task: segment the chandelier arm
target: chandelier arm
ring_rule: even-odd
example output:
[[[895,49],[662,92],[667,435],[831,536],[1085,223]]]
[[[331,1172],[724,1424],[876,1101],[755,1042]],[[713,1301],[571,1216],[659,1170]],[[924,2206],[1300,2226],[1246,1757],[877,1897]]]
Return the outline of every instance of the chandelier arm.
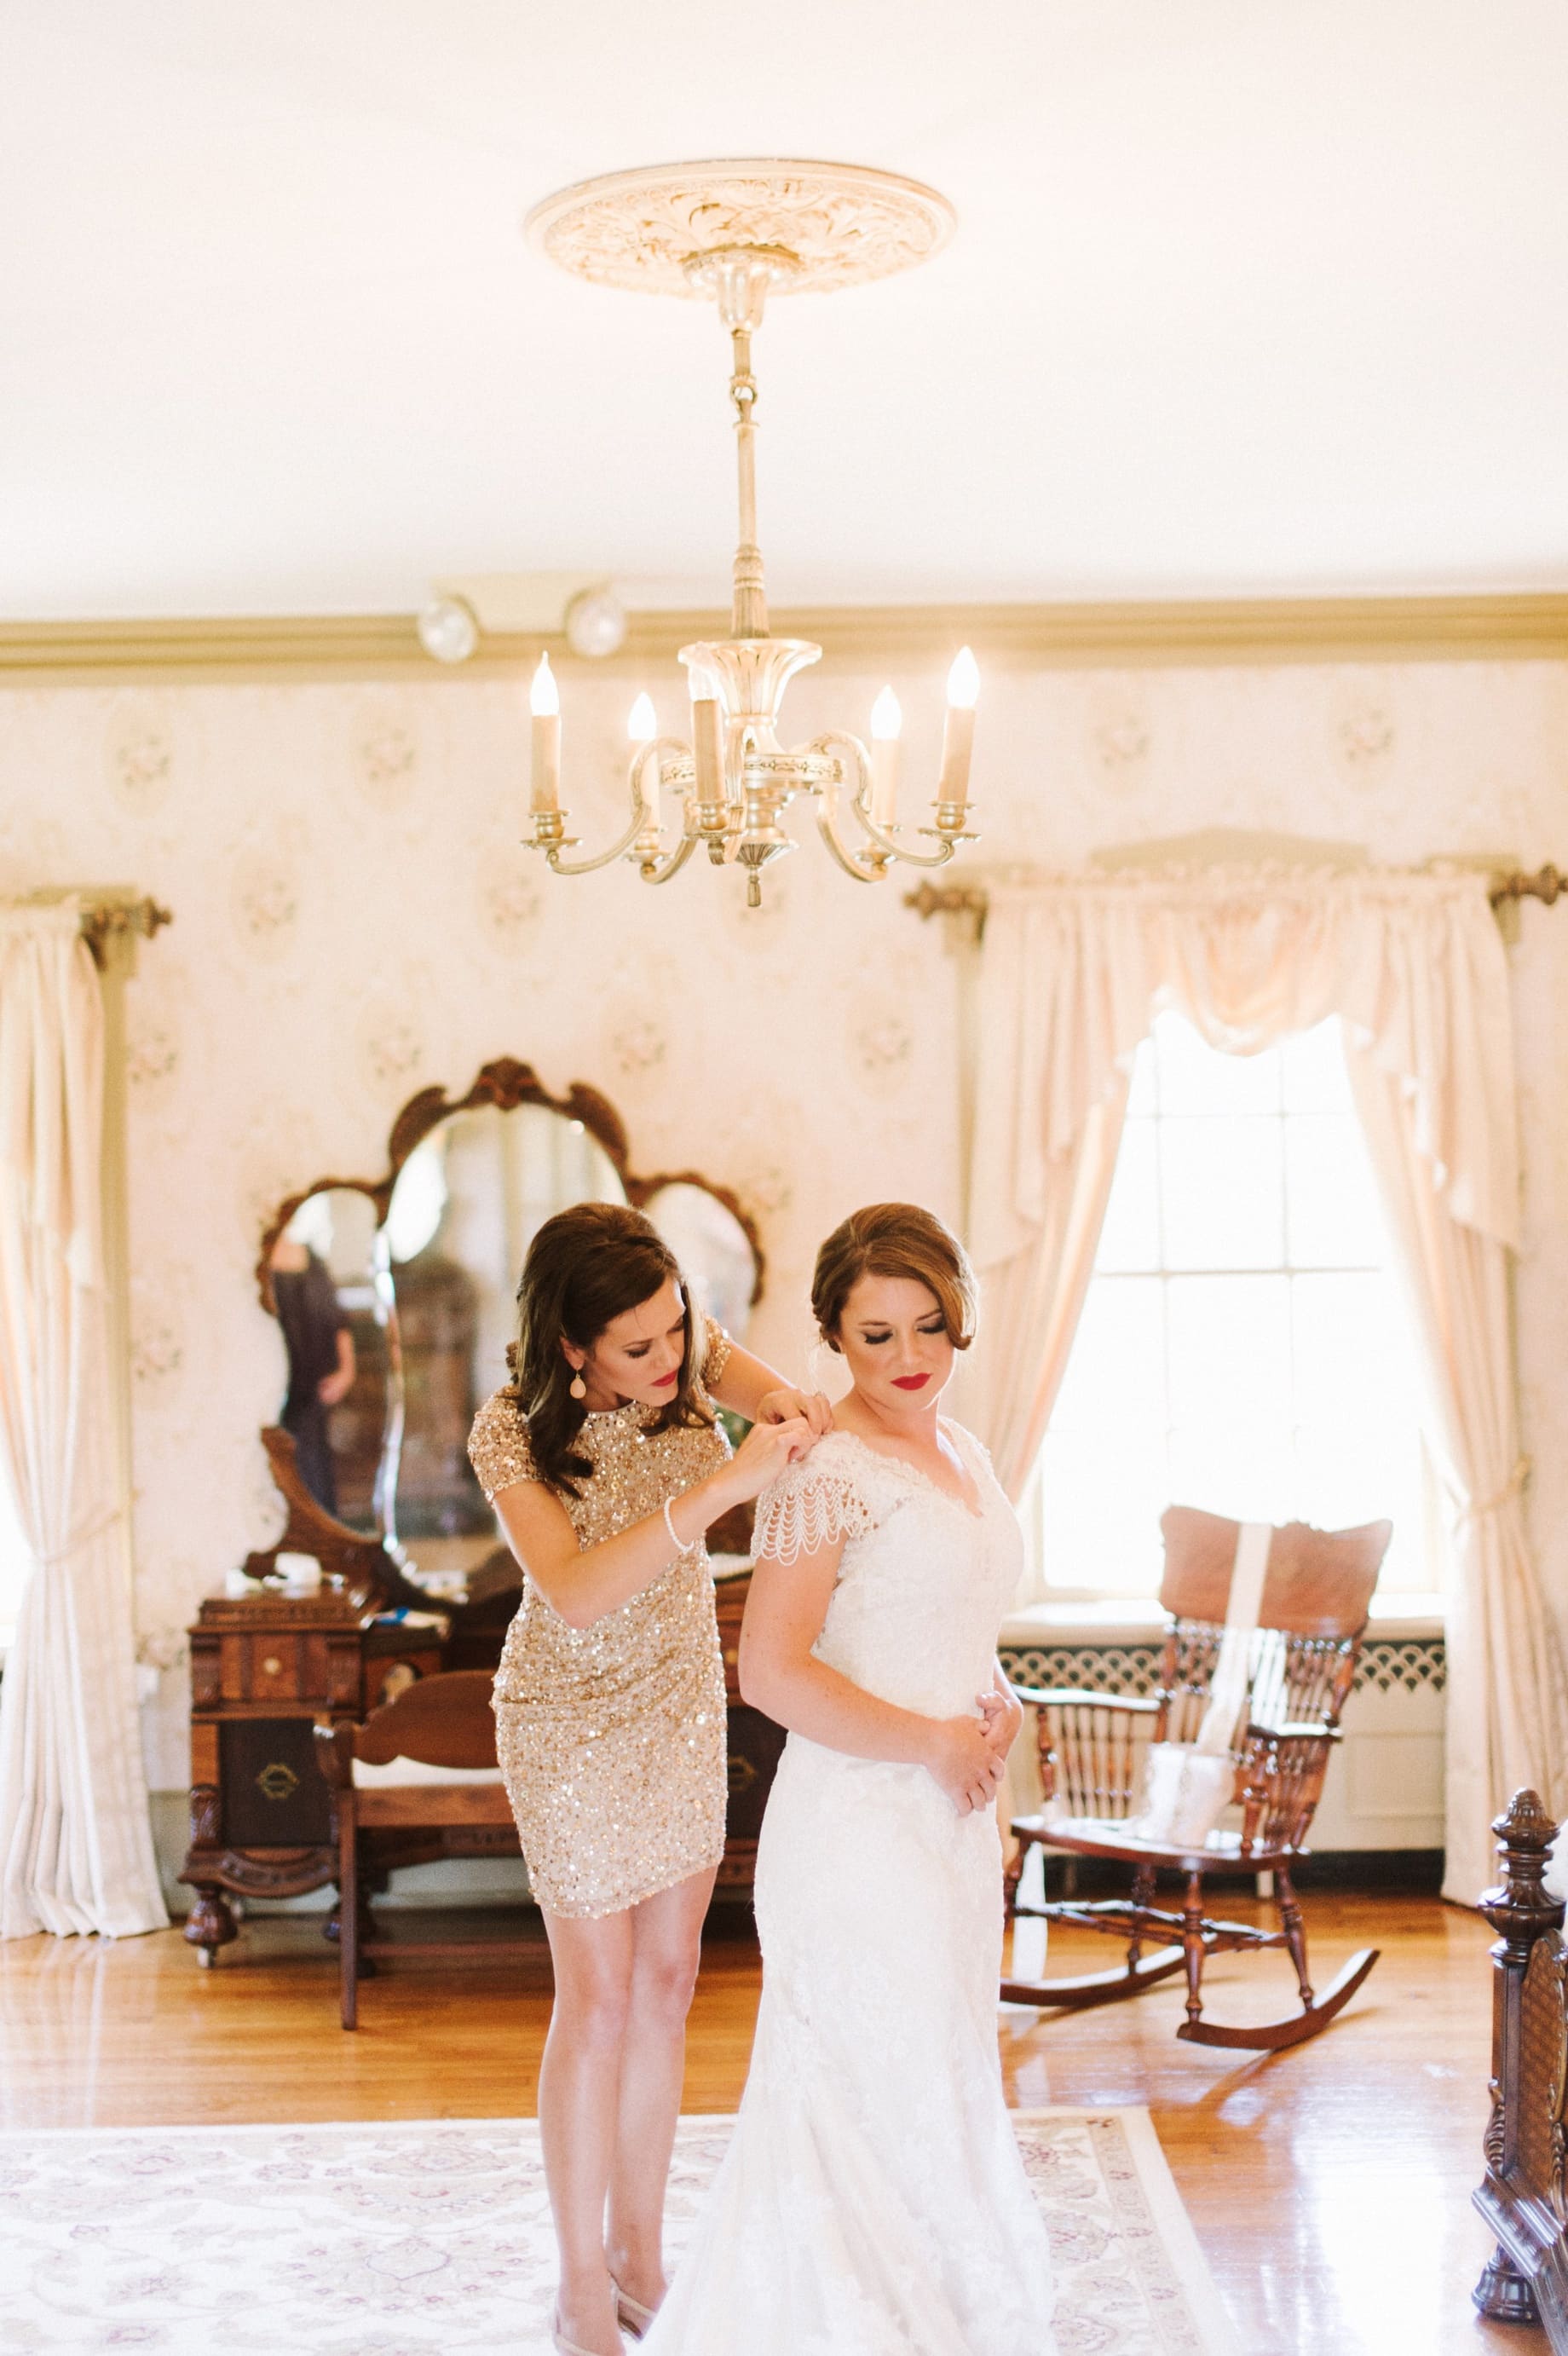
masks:
[[[544,849],[548,864],[554,873],[566,876],[584,874],[608,866],[633,848],[643,823],[643,815],[640,807],[624,835],[610,848],[599,854],[578,861],[563,860],[557,846],[536,843],[528,846]]]
[[[956,842],[944,839],[939,849],[929,854],[914,851],[883,832],[874,822],[858,799],[855,806],[857,815],[876,850],[902,863],[928,869],[944,866],[954,857]]]
[[[691,857],[701,839],[697,833],[687,833],[662,864],[644,859],[639,870],[641,880],[650,884],[662,884],[677,874]]]
[[[953,858],[958,841],[972,839],[959,834],[949,840],[944,830],[940,848],[930,854],[912,851],[877,825],[869,813],[870,763],[862,742],[847,732],[831,731],[812,741],[807,751],[826,750],[835,744],[853,749],[857,783],[850,807],[869,840],[869,851],[863,855],[880,863],[874,868],[874,880],[880,877],[890,861],[929,869],[944,866]],[[835,795],[832,819],[834,834],[837,833],[837,803]],[[858,866],[852,872],[861,873]]]
[[[873,884],[882,879],[889,862],[885,852],[876,847],[863,859],[845,841],[838,820],[838,782],[831,779],[818,787],[817,828],[823,841],[838,865],[854,879]],[[847,732],[829,731],[810,741],[805,752],[827,754],[837,748],[848,754],[852,771],[857,781],[853,802],[857,809],[868,787],[869,777],[869,759],[860,740]]]
[[[631,790],[631,803],[644,814],[635,842],[626,855],[646,884],[666,884],[688,863],[696,838],[684,830],[677,847],[664,854],[659,816],[659,796],[664,788],[664,760],[690,761],[693,750],[677,737],[653,737],[631,757],[631,772],[625,781]],[[642,779],[652,763],[652,792],[647,792]]]
[[[635,852],[649,821],[640,783],[643,769],[650,759],[661,759],[667,751],[683,756],[688,749],[675,738],[660,738],[639,745],[629,765],[627,783],[632,813],[626,830],[616,842],[602,852],[575,862],[560,856],[564,836],[551,840],[549,830],[541,834],[539,819],[536,817],[534,836],[524,838],[525,847],[542,850],[552,872],[564,876],[581,875],[602,869],[622,857]],[[549,813],[556,828],[563,828],[566,813]]]

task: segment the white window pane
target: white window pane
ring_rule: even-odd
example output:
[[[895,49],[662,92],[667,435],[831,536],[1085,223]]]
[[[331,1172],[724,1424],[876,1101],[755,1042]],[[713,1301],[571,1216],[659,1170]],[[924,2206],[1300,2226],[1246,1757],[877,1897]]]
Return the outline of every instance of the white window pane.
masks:
[[[1092,1435],[1049,1434],[1041,1455],[1040,1506],[1043,1570],[1049,1586],[1070,1590],[1153,1596],[1162,1575],[1159,1517],[1169,1499],[1162,1435],[1111,1427]]]
[[[1263,1434],[1279,1432],[1286,1445],[1292,1427],[1289,1278],[1279,1275],[1176,1278],[1168,1287],[1168,1377],[1173,1424],[1188,1428],[1208,1423],[1228,1433],[1234,1427],[1237,1447],[1243,1452],[1261,1443]]]
[[[1280,1058],[1277,1049],[1249,1056],[1219,1052],[1210,1046],[1184,1016],[1167,1012],[1157,1019],[1155,1026],[1160,1113],[1211,1114],[1277,1111],[1281,1102]]]
[[[1152,1116],[1157,1108],[1156,1070],[1156,1051],[1152,1036],[1144,1040],[1137,1048],[1132,1067],[1126,1112],[1129,1119]]]
[[[1284,1253],[1283,1124],[1275,1118],[1250,1116],[1221,1121],[1211,1119],[1162,1119],[1158,1124],[1164,1234],[1164,1264],[1174,1269],[1260,1269],[1282,1265]]]
[[[1165,1377],[1164,1283],[1158,1277],[1102,1278],[1091,1282],[1051,1421],[1052,1432],[1136,1430],[1162,1435],[1167,1422]]]
[[[1124,1129],[1095,1267],[1106,1270],[1151,1270],[1160,1265],[1160,1230],[1157,1158],[1154,1123],[1149,1119],[1129,1120]]]
[[[1295,1267],[1343,1268],[1381,1265],[1386,1255],[1384,1227],[1378,1193],[1360,1122],[1352,1113],[1291,1115],[1285,1120],[1288,1261]]]
[[[1391,1279],[1381,1271],[1302,1275],[1292,1280],[1295,1420],[1303,1425],[1355,1419],[1383,1429],[1392,1416],[1403,1430],[1413,1430],[1416,1419],[1414,1386],[1399,1300]]]
[[[1307,1032],[1293,1034],[1282,1043],[1280,1051],[1285,1110],[1301,1113],[1350,1111],[1353,1104],[1344,1055],[1339,1018],[1332,1017]]]
[[[1381,1205],[1349,1092],[1339,1022],[1331,1020],[1266,1057],[1243,1060],[1209,1048],[1184,1018],[1167,1012],[1136,1058],[1125,1137],[1095,1271],[1030,1500],[1030,1530],[1051,1589],[1152,1597],[1161,1571],[1157,1523],[1167,1504],[1180,1500],[1234,1516],[1342,1527],[1388,1516],[1395,1532],[1380,1583],[1386,1592],[1441,1586],[1447,1571],[1442,1511],[1418,1426],[1420,1388]]]
[[[1423,1521],[1423,1472],[1418,1438],[1407,1423],[1402,1430],[1397,1416],[1378,1428],[1352,1420],[1313,1427],[1297,1436],[1298,1483],[1296,1511],[1299,1517],[1327,1530],[1349,1527],[1387,1517],[1404,1534],[1419,1534]]]
[[[1240,1520],[1280,1521],[1289,1517],[1295,1473],[1289,1429],[1281,1422],[1261,1430],[1244,1430],[1221,1417],[1211,1417],[1200,1424],[1179,1425],[1172,1431],[1169,1447],[1171,1500]]]

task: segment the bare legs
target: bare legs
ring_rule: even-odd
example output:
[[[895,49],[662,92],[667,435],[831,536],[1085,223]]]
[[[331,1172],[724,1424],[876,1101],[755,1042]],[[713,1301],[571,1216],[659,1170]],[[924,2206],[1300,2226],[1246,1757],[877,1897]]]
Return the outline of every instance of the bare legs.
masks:
[[[635,1908],[631,2002],[621,2073],[616,2155],[610,2186],[608,2254],[612,2270],[624,2290],[645,2306],[657,2306],[666,2287],[662,2256],[662,2225],[665,2193],[683,2083],[687,2021],[697,1976],[701,1927],[714,1884],[711,1870],[688,1879]]]
[[[629,2295],[652,2307],[663,2294],[661,2235],[664,2196],[682,2083],[686,2022],[698,1967],[700,1931],[715,1878],[710,1869],[624,1912],[592,1921],[544,1913],[554,1965],[555,2001],[539,2077],[539,2109],[546,2172],[561,2259],[560,2324],[564,2336],[596,2356],[622,2356],[610,2278],[611,2268]]]

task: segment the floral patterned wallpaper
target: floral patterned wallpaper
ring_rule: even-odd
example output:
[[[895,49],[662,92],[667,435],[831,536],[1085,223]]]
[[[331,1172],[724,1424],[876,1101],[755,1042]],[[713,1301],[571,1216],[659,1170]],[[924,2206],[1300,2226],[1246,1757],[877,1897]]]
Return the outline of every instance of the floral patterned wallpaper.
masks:
[[[321,1173],[376,1173],[394,1112],[420,1085],[464,1086],[491,1055],[526,1057],[554,1087],[587,1079],[619,1104],[642,1170],[694,1164],[738,1190],[762,1223],[770,1281],[753,1333],[762,1351],[799,1370],[810,1337],[804,1300],[816,1242],[856,1202],[900,1194],[958,1215],[962,959],[890,889],[865,891],[835,871],[809,835],[749,915],[735,874],[693,865],[656,893],[621,870],[571,883],[553,878],[519,848],[528,731],[521,688],[435,673],[427,682],[13,689],[0,692],[0,888],[130,883],[170,905],[176,924],[144,950],[128,1001],[137,1610],[143,1659],[164,1673],[146,1719],[152,1783],[171,1791],[186,1783],[184,1630],[201,1595],[278,1524],[256,1432],[279,1402],[283,1353],[251,1279],[262,1218],[284,1193]],[[1074,867],[1096,847],[1221,826],[1280,830],[1363,842],[1381,862],[1489,852],[1568,864],[1568,665],[1477,663],[1125,671],[1012,669],[987,677],[975,766],[984,859]],[[1536,1529],[1554,1593],[1568,1595],[1568,910],[1528,906],[1513,954],[1520,1028],[1528,1235],[1518,1323]],[[616,824],[628,681],[575,667],[563,677],[568,799],[589,843]],[[865,713],[881,680],[831,663],[790,691],[798,733]],[[912,804],[936,770],[940,678],[894,669],[909,723],[905,784]]]

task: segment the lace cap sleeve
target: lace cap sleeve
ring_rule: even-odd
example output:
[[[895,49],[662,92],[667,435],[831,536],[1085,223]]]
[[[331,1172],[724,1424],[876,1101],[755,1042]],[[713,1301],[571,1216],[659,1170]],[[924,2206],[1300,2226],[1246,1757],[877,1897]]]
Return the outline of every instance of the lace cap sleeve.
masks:
[[[487,1500],[507,1486],[539,1479],[530,1446],[527,1420],[520,1410],[515,1391],[508,1387],[493,1394],[477,1413],[469,1435],[468,1452],[474,1470]]]
[[[763,1493],[756,1510],[752,1542],[755,1554],[766,1553],[785,1565],[794,1563],[803,1552],[811,1552],[835,1542],[869,1536],[877,1520],[851,1467],[819,1447],[808,1459],[786,1471]]]
[[[734,1346],[732,1339],[726,1330],[711,1318],[705,1318],[706,1340],[699,1377],[704,1389],[709,1389],[722,1377]]]

